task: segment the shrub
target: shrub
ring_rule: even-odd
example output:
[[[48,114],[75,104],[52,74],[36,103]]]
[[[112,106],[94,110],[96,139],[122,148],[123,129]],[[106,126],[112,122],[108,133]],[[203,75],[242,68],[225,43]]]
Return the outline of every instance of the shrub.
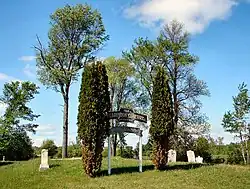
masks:
[[[41,144],[40,150],[44,149],[48,149],[48,156],[52,157],[56,155],[57,153],[57,147],[54,142],[55,141],[51,140],[47,139],[48,140],[44,140],[42,146]]]
[[[200,156],[203,157],[204,162],[208,163],[212,162],[212,156],[210,152],[210,145],[207,139],[203,137],[199,137],[196,141],[195,143],[195,147],[194,151],[196,156]]]

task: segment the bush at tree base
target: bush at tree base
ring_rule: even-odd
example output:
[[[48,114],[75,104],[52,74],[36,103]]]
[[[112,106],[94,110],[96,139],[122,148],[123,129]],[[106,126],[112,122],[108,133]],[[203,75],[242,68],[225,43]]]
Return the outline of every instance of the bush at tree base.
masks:
[[[169,141],[170,136],[173,132],[174,127],[173,124],[173,117],[172,102],[170,90],[166,73],[164,69],[159,67],[154,81],[152,97],[152,117],[150,129],[150,136],[152,140],[153,146],[153,161],[155,168],[161,170],[166,168],[168,159]]]
[[[86,174],[92,177],[96,176],[100,170],[102,162],[102,155],[104,144],[104,140],[108,135],[110,127],[110,123],[107,114],[110,109],[110,102],[108,86],[108,78],[106,72],[105,66],[101,62],[97,62],[86,66],[83,73],[82,78],[82,82],[79,96],[78,119],[77,126],[78,124],[78,138],[82,140],[82,152],[83,166]]]

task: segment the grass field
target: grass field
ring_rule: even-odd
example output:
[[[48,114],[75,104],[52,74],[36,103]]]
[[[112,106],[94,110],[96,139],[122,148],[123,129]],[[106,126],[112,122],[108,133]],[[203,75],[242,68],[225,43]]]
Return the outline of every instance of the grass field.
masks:
[[[23,162],[17,162],[9,164],[0,164],[0,188],[7,189],[60,189],[96,188],[103,189],[105,188],[110,189],[116,188],[117,189],[130,189],[134,188],[139,189],[159,189],[157,188],[185,189],[250,189],[250,167],[225,165],[202,166],[195,164],[178,163],[170,165],[169,170],[160,172],[153,169],[150,161],[144,161],[144,173],[138,173],[137,161],[118,158],[112,159],[113,175],[109,176],[106,175],[107,169],[106,159],[104,159],[102,176],[93,179],[89,178],[84,174],[82,169],[81,160],[51,160],[50,163],[51,169],[39,173],[39,159]]]

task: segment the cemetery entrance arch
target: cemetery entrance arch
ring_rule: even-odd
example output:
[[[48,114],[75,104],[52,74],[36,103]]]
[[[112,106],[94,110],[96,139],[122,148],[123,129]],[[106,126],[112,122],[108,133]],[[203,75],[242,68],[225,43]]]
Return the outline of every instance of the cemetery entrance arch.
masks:
[[[114,127],[110,129],[110,134],[108,137],[108,173],[110,176],[111,172],[111,142],[110,135],[112,134],[125,132],[128,133],[133,133],[139,136],[139,172],[142,172],[142,131],[140,128],[132,127]],[[142,114],[134,113],[131,109],[127,109],[123,108],[119,110],[121,111],[113,112],[109,112],[108,115],[109,119],[115,119],[119,122],[127,122],[134,123],[134,121],[137,121],[147,123],[147,116]]]

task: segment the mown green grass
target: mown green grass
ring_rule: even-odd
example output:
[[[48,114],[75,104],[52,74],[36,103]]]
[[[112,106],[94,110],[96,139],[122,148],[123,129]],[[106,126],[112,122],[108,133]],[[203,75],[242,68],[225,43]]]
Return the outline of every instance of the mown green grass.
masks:
[[[83,173],[81,160],[62,160],[50,161],[51,169],[39,173],[39,159],[23,162],[16,162],[12,164],[0,166],[0,188],[9,189],[31,189],[35,188],[42,189],[72,189],[85,188],[130,189],[134,188],[139,189],[157,189],[159,188],[184,189],[249,189],[250,187],[250,167],[225,165],[204,166],[198,167],[194,165],[182,163],[174,164],[170,165],[169,171],[158,171],[151,169],[153,168],[150,161],[144,161],[144,173],[138,173],[138,162],[135,160],[129,160],[118,158],[114,158],[112,161],[112,165],[114,174],[110,176],[106,176],[107,170],[106,158],[103,163],[103,175],[96,178],[89,178]]]

